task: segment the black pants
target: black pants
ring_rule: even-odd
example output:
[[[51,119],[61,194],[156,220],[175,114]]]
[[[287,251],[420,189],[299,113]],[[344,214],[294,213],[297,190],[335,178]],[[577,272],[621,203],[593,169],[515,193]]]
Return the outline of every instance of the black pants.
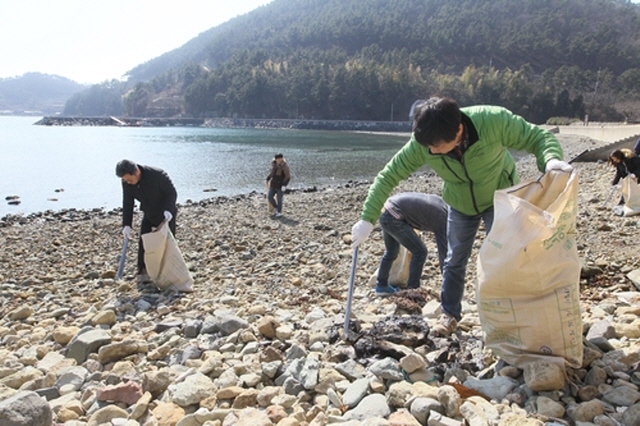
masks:
[[[143,242],[141,236],[144,234],[151,232],[153,227],[157,227],[159,224],[155,225],[145,216],[142,220],[141,224],[140,233],[139,243],[137,273],[140,274],[145,270],[144,253],[144,249]],[[169,227],[174,236],[176,232],[176,214],[174,213],[172,218],[169,223]]]

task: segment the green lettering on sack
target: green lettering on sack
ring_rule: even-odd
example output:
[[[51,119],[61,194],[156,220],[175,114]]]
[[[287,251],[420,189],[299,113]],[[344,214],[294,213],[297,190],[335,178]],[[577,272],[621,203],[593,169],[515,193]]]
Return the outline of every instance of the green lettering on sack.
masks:
[[[504,248],[503,247],[503,245],[497,241],[492,239],[487,239],[488,242],[494,246],[500,249]]]
[[[548,250],[554,246],[557,243],[565,239],[566,235],[565,232],[564,232],[567,226],[565,225],[561,225],[556,228],[556,230],[554,233],[550,238],[543,240],[543,245],[546,250]]]
[[[494,330],[490,333],[487,333],[487,341],[497,342],[495,343],[501,342],[509,344],[514,346],[518,348],[523,348],[523,343],[519,336],[501,331]]]

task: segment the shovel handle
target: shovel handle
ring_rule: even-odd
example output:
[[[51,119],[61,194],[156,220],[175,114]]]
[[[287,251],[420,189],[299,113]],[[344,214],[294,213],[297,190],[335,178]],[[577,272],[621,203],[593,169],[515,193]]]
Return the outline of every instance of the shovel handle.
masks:
[[[349,282],[348,295],[347,304],[345,312],[345,320],[343,334],[344,338],[346,339],[348,335],[350,318],[352,301],[354,286],[356,268],[358,253],[358,247],[355,247],[353,251],[352,258],[351,268]]]
[[[609,193],[608,195],[602,204],[601,207],[604,207],[609,201],[616,189],[615,185],[614,187],[611,188]]]
[[[126,257],[127,248],[128,248],[129,237],[127,236],[124,241],[123,246],[122,252],[120,258],[118,269],[116,277],[118,280],[122,279],[123,273]]]

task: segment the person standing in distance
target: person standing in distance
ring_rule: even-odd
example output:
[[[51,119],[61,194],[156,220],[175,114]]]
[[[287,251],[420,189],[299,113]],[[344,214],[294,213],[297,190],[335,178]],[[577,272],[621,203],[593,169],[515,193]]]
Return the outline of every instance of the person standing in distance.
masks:
[[[289,166],[281,153],[277,153],[272,161],[270,173],[265,180],[269,183],[268,200],[275,208],[275,217],[282,217],[283,199],[283,194],[291,178]]]
[[[420,279],[425,261],[428,253],[426,246],[414,230],[433,232],[436,240],[440,268],[442,272],[447,250],[447,243],[446,232],[448,207],[441,197],[436,195],[413,192],[407,192],[392,196],[384,203],[384,210],[379,219],[380,225],[382,229],[385,248],[378,270],[376,285],[376,294],[380,296],[391,295],[399,290],[395,287],[388,284],[389,274],[392,265],[399,253],[400,245],[404,246],[412,254],[409,266],[409,275],[407,283],[407,289],[416,289],[420,287]]]
[[[524,150],[536,156],[538,169],[543,172],[552,170],[571,171],[572,167],[563,160],[562,148],[554,135],[501,107],[485,105],[460,108],[453,99],[435,96],[416,105],[414,109],[411,140],[400,149],[377,176],[369,189],[360,220],[352,227],[352,247],[357,247],[368,237],[389,194],[403,180],[424,165],[430,166],[444,182],[442,194],[444,201],[449,205],[447,229],[448,247],[443,273],[441,293],[441,304],[442,314],[432,328],[435,334],[446,336],[456,331],[458,322],[461,318],[466,269],[480,221],[484,222],[487,234],[491,229],[494,214],[493,203],[494,191],[518,184],[519,178],[514,160],[508,149]]]
[[[175,236],[177,208],[176,204],[177,192],[171,180],[165,171],[161,169],[137,164],[130,160],[124,159],[116,164],[116,175],[122,180],[123,198],[123,233],[124,237],[130,237],[132,230],[134,200],[138,200],[140,204],[140,209],[143,213],[139,239],[137,273],[140,280],[147,280],[144,258],[144,249],[141,236],[150,232],[161,224],[164,220],[168,220],[171,231]]]

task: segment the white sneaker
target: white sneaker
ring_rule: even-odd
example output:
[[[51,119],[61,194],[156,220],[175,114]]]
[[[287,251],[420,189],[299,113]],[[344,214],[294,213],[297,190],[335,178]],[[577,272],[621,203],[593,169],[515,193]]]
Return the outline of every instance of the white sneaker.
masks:
[[[282,217],[282,213],[281,212],[277,212],[275,215],[275,217],[280,218],[278,217]]]

